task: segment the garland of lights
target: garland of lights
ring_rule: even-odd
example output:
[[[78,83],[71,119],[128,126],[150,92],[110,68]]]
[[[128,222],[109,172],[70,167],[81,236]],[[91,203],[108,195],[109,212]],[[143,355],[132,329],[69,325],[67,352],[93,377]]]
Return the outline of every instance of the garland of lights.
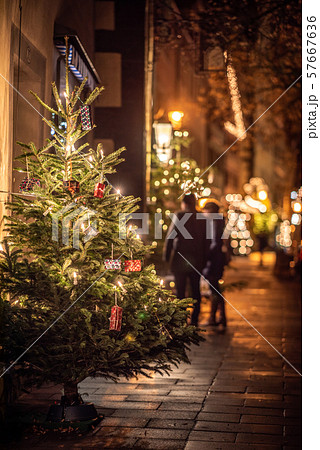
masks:
[[[251,233],[248,227],[248,224],[251,219],[251,214],[242,212],[241,208],[243,203],[242,196],[241,194],[227,194],[226,199],[228,203],[228,215],[227,213],[228,221],[226,227],[227,233],[230,237],[230,246],[232,247],[234,255],[248,255],[251,253],[254,242],[252,238]]]
[[[231,106],[234,113],[234,120],[235,124],[233,124],[229,121],[225,122],[224,126],[227,131],[233,135],[240,141],[244,140],[246,137],[246,133],[243,116],[241,104],[241,96],[239,91],[237,78],[235,70],[233,66],[231,57],[225,50],[224,55],[227,66],[226,72],[231,98]]]

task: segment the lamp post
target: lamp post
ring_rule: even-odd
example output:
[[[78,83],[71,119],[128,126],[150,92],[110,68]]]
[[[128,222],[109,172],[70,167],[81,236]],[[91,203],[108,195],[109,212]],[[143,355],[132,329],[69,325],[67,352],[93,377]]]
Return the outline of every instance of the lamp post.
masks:
[[[162,163],[168,163],[172,156],[172,149],[171,145],[172,137],[172,127],[171,123],[154,123],[153,127],[155,131],[155,146],[156,152],[159,159]]]

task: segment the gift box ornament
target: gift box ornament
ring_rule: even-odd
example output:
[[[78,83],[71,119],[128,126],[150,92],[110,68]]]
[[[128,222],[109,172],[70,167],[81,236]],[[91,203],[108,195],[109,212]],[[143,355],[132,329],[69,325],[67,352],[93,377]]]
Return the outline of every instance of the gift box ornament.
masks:
[[[105,184],[104,184],[100,182],[95,185],[94,196],[95,197],[99,198],[103,198],[105,189]]]
[[[68,190],[73,194],[75,193],[79,193],[80,191],[80,189],[79,182],[75,180],[70,179],[72,180],[64,180],[63,183],[64,188]]]
[[[124,266],[125,272],[128,272],[141,271],[141,260],[127,260],[124,262]]]
[[[118,305],[114,305],[111,309],[110,325],[109,329],[112,330],[119,331],[121,330],[122,318],[122,314],[123,308],[119,307]]]
[[[121,270],[121,261],[118,259],[114,260],[113,257],[113,244],[111,244],[111,258],[104,261],[106,271],[107,270]]]
[[[91,118],[90,114],[90,110],[89,106],[85,105],[82,105],[80,109],[80,114],[81,124],[82,130],[91,130],[92,128]]]
[[[19,186],[19,191],[22,192],[29,192],[33,190],[35,186],[41,187],[40,186],[40,181],[39,179],[33,178],[25,177],[22,181]]]
[[[104,262],[106,271],[107,270],[121,270],[121,262],[120,260],[106,259]]]

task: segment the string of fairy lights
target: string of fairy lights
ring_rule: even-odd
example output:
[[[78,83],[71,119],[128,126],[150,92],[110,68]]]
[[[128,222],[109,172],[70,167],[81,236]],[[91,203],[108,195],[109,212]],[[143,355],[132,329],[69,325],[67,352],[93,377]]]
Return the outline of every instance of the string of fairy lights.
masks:
[[[254,242],[250,232],[249,223],[251,219],[251,214],[247,212],[243,212],[243,209],[247,209],[243,206],[244,202],[241,194],[226,194],[226,200],[228,203],[227,222],[226,227],[227,233],[230,237],[230,245],[234,254],[237,255],[248,255],[251,253]]]
[[[292,211],[290,220],[287,218],[283,220],[280,224],[278,232],[276,236],[276,243],[279,247],[289,251],[295,240],[295,234],[299,231],[298,228],[302,221],[302,186],[297,191],[293,190],[290,195],[291,203],[291,207]]]
[[[211,188],[204,185],[211,182],[211,173],[208,174],[207,178],[199,178],[201,171],[196,162],[190,159],[180,162],[170,159],[165,167],[159,167],[153,177],[153,184],[149,204],[151,209],[158,215],[155,219],[162,228],[163,231],[166,232],[170,223],[170,214],[178,208],[177,200],[182,192],[193,192],[197,198],[202,198],[210,196],[211,192]],[[156,247],[157,243],[155,240],[154,244]]]

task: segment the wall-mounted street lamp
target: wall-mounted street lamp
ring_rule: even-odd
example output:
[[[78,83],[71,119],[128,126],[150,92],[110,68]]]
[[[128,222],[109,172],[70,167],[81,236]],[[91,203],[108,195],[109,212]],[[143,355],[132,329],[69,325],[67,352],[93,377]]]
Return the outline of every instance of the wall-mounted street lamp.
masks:
[[[173,135],[172,131],[172,127],[171,123],[154,123],[153,127],[155,131],[155,146],[156,152],[158,157],[161,162],[166,163],[171,159],[172,155],[172,150],[171,143]]]
[[[181,128],[182,124],[182,118],[184,117],[184,113],[181,111],[169,111],[168,114],[169,121],[170,121],[172,125],[175,130],[179,130]]]

